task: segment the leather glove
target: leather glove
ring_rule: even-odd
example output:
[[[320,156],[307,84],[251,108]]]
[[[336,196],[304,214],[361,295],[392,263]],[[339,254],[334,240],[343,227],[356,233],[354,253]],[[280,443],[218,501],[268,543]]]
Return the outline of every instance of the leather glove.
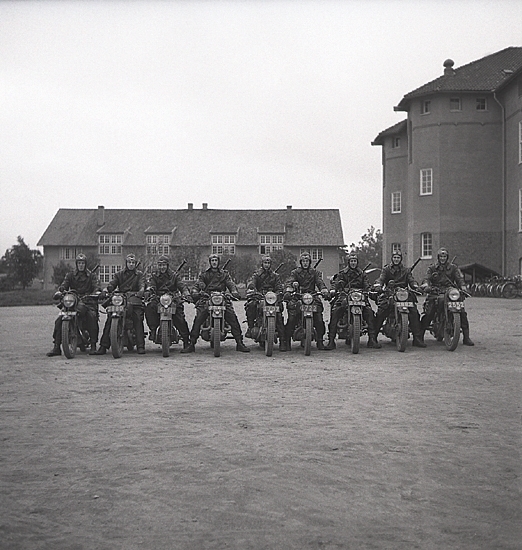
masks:
[[[321,290],[321,293],[322,295],[325,299],[329,297],[329,290],[326,288],[325,288]]]
[[[234,292],[232,292],[232,296],[237,300],[239,300],[241,297],[240,293],[236,291]]]
[[[60,300],[62,296],[62,292],[58,290],[58,291],[55,292],[53,296],[53,300],[56,300],[54,301]]]
[[[296,290],[300,289],[299,288],[299,283],[296,281],[295,280],[292,284],[293,288]]]

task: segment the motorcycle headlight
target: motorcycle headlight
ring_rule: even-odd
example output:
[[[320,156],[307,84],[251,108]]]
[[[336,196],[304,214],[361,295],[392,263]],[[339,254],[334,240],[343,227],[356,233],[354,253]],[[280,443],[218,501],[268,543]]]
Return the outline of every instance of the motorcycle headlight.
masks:
[[[408,291],[405,289],[398,289],[396,293],[397,302],[398,301],[407,301],[408,299]]]
[[[68,308],[70,308],[74,306],[76,302],[76,297],[74,294],[70,293],[66,293],[63,298],[63,305]]]
[[[277,300],[277,296],[274,292],[270,291],[268,291],[265,295],[265,299],[267,304],[271,305],[275,304]]]
[[[169,294],[163,294],[160,298],[160,302],[163,307],[168,307],[171,305],[172,301],[172,296]]]
[[[362,301],[363,299],[363,294],[360,292],[355,291],[357,292],[351,292],[351,299],[354,301]]]
[[[459,290],[455,288],[451,288],[449,291],[448,295],[449,299],[453,301],[457,301],[460,300],[460,292]]]
[[[112,297],[112,304],[116,306],[120,306],[123,305],[124,301],[124,299],[122,295],[117,294]]]
[[[302,300],[305,305],[308,305],[312,304],[313,300],[313,296],[309,293],[304,293],[306,294],[303,294]]]
[[[222,294],[216,293],[218,294],[212,294],[211,299],[212,304],[215,305],[221,305],[223,304],[223,300],[224,298]]]

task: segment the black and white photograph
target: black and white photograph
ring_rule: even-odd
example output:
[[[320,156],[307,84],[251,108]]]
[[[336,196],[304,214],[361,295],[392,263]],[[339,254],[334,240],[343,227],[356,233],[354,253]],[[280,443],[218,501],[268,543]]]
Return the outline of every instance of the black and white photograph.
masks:
[[[0,0],[0,550],[521,550],[522,541],[522,1],[511,0]]]

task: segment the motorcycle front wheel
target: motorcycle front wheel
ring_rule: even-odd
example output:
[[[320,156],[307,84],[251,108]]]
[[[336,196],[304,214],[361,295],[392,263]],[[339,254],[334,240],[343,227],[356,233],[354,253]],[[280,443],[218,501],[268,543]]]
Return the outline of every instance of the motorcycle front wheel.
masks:
[[[447,321],[444,328],[444,342],[446,347],[449,351],[453,351],[457,348],[459,340],[461,327],[461,320],[460,313],[456,313],[448,312],[448,316]]]
[[[214,357],[220,357],[220,353],[221,331],[221,323],[219,318],[212,318],[212,341],[213,345]]]
[[[408,314],[404,312],[405,313],[401,313],[397,320],[396,341],[396,347],[399,352],[403,352],[405,351],[408,338]]]
[[[163,357],[169,357],[169,353],[171,334],[171,322],[167,320],[161,320],[161,325],[162,351]]]
[[[266,343],[265,350],[266,356],[272,356],[273,352],[274,343],[275,337],[275,317],[267,317],[267,322]]]
[[[353,322],[351,326],[351,338],[350,343],[352,354],[356,354],[359,353],[360,345],[361,323],[361,315],[353,315]]]
[[[112,354],[114,358],[121,358],[123,354],[123,350],[124,346],[123,338],[124,322],[123,317],[113,317],[111,321],[110,337],[111,343],[111,348]]]
[[[77,346],[77,339],[78,337],[76,321],[74,320],[62,320],[62,329],[61,333],[62,345],[66,358],[71,359],[75,357]]]
[[[312,318],[310,317],[305,317],[305,328],[304,326],[305,331],[304,348],[305,356],[309,356],[311,353],[312,330]]]

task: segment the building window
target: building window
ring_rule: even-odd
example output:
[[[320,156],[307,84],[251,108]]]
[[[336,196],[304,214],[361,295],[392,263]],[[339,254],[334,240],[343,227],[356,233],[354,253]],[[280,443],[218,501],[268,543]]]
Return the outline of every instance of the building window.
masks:
[[[401,253],[401,244],[399,243],[392,243],[391,246],[391,254]]]
[[[186,281],[194,281],[196,278],[196,272],[190,267],[189,267],[185,269],[183,275],[183,280]]]
[[[420,195],[432,195],[433,191],[433,171],[430,167],[430,169],[421,169],[420,174]]]
[[[282,234],[278,235],[274,235],[260,234],[259,237],[259,250],[260,254],[267,254],[274,251],[283,249],[283,245],[284,239]]]
[[[462,109],[461,103],[461,99],[459,98],[450,98],[450,111],[461,111]]]
[[[123,236],[120,234],[103,234],[99,236],[99,255],[116,255],[122,253],[122,242]]]
[[[76,256],[81,253],[82,253],[82,249],[78,248],[62,247],[60,250],[59,255],[59,259],[62,260],[66,261],[71,260],[75,260]]]
[[[152,234],[146,236],[146,255],[163,255],[168,256],[170,252],[169,241],[170,243],[170,235],[160,234]]]
[[[428,259],[432,258],[433,247],[432,238],[432,233],[421,233],[421,258]]]
[[[402,192],[398,191],[396,192],[392,192],[391,197],[391,212],[392,214],[397,213],[401,213],[401,193]]]
[[[431,111],[431,102],[430,100],[426,100],[421,102],[421,114],[429,114]]]
[[[103,265],[99,267],[99,279],[101,283],[109,283],[112,279],[117,271],[119,270],[119,266],[113,265]]]
[[[392,148],[400,148],[400,144],[401,142],[400,137],[393,137],[392,140]]]
[[[476,101],[476,110],[479,111],[486,111],[487,109],[487,102],[486,98],[477,98]]]
[[[223,234],[219,235],[212,235],[212,253],[220,255],[226,254],[227,255],[235,255],[235,244],[236,236],[233,234]]]
[[[521,164],[522,162],[522,121],[520,122],[519,123],[519,164]]]
[[[520,189],[519,190],[519,232],[522,232],[522,188]]]

